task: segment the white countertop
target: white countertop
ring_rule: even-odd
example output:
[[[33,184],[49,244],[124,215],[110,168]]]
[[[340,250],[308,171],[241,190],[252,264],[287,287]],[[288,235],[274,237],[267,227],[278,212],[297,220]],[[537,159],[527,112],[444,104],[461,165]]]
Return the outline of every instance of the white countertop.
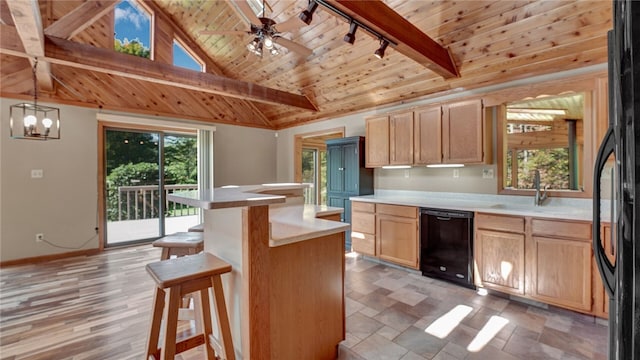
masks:
[[[286,203],[286,196],[280,195],[264,194],[264,192],[279,192],[289,190],[298,190],[306,188],[308,184],[288,183],[269,184],[240,186],[227,186],[203,192],[195,191],[183,191],[170,194],[166,197],[172,201],[208,210],[239,207],[269,205],[270,246],[274,247],[342,232],[349,230],[350,225],[342,222],[320,219],[316,217],[340,214],[345,210],[337,207],[309,205],[301,203]]]
[[[204,209],[215,209],[250,206],[257,206],[284,203],[286,199],[284,195],[262,194],[262,192],[270,191],[300,189],[308,187],[306,184],[284,183],[282,184],[272,184],[237,186],[228,186],[202,191],[197,190],[185,191],[180,191],[167,195],[168,200]]]
[[[270,226],[270,236],[269,245],[272,247],[280,246],[342,232],[349,230],[350,224],[346,223],[316,218],[319,216],[325,216],[343,213],[343,208],[309,205],[290,205],[288,206],[271,206],[269,210]]]
[[[472,211],[500,214],[541,217],[559,219],[592,221],[592,204],[590,199],[549,198],[543,206],[534,206],[532,196],[515,196],[461,193],[449,193],[405,191],[377,190],[375,195],[358,196],[349,198],[354,201],[372,202],[432,208]]]

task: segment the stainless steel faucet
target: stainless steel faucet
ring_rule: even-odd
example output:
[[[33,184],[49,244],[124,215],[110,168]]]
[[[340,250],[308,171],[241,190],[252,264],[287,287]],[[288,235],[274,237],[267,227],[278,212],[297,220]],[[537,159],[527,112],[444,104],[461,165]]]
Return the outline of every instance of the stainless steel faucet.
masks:
[[[548,196],[547,191],[548,185],[544,187],[542,194],[541,195],[540,186],[540,174],[539,170],[535,170],[534,175],[534,185],[536,192],[535,190],[534,205],[537,206],[541,206],[547,198]]]

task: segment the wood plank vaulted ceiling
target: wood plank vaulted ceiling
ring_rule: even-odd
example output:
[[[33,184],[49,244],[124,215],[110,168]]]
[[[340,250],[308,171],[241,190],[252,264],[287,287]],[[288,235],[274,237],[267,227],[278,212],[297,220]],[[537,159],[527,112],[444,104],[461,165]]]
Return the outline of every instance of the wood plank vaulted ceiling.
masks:
[[[146,3],[156,14],[155,26],[154,67],[145,59],[119,64],[121,57],[109,55],[113,45],[113,11],[102,14],[79,32],[66,40],[44,35],[44,57],[51,60],[49,65],[53,86],[48,92],[39,75],[40,100],[109,110],[192,119],[205,122],[280,129],[446,93],[472,89],[522,78],[603,63],[607,61],[606,34],[612,27],[611,1],[507,1],[465,1],[383,0],[385,4],[449,51],[461,76],[446,79],[390,47],[381,61],[373,56],[379,42],[363,30],[357,31],[354,45],[342,41],[349,28],[349,24],[321,6],[316,10],[311,23],[283,35],[313,50],[313,54],[306,58],[285,49],[277,56],[266,55],[261,59],[247,51],[246,46],[252,37],[229,35],[202,35],[202,30],[248,30],[248,26],[230,2],[210,0],[159,0]],[[24,0],[0,0],[0,81],[2,98],[32,99],[31,65],[22,44],[10,10],[10,3]],[[171,42],[175,35],[181,38],[205,61],[208,73],[240,81],[252,91],[268,94],[275,100],[270,102],[256,101],[240,94],[222,95],[216,85],[192,72],[171,67]],[[80,6],[84,1],[39,0],[42,31]],[[280,23],[297,15],[307,7],[307,0],[268,0],[267,16]],[[317,111],[277,103],[285,92],[308,99]],[[87,44],[100,50],[87,52]],[[107,0],[89,0],[98,3],[113,3]],[[83,66],[69,66],[70,62],[80,62]]]

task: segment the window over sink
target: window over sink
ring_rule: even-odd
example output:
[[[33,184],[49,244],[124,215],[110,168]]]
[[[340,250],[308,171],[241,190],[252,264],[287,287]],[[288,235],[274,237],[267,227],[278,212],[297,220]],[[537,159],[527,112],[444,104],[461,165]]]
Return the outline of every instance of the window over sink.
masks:
[[[590,111],[591,93],[571,91],[553,95],[539,95],[508,102],[497,107],[498,111],[498,162],[501,172],[499,183],[501,193],[530,195],[534,190],[534,171],[539,170],[541,188],[547,188],[553,196],[589,196],[585,190],[586,167],[592,166],[585,161],[585,154],[592,152],[589,140],[585,144],[585,132],[591,125],[584,115]]]

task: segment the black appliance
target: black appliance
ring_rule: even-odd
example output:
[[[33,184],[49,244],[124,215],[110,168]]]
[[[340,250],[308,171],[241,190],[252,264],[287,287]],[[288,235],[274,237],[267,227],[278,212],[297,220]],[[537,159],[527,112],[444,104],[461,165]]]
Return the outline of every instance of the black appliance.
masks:
[[[609,49],[609,127],[595,163],[593,205],[593,245],[595,258],[609,298],[609,360],[640,359],[640,191],[640,147],[636,147],[636,141],[640,140],[640,2],[631,0],[614,0],[613,5],[614,28],[608,33]],[[604,247],[602,242],[600,228],[602,221],[611,224],[611,245]]]
[[[438,278],[474,289],[472,268],[473,260],[473,212],[452,210],[421,208],[420,213],[420,269],[423,275]]]

